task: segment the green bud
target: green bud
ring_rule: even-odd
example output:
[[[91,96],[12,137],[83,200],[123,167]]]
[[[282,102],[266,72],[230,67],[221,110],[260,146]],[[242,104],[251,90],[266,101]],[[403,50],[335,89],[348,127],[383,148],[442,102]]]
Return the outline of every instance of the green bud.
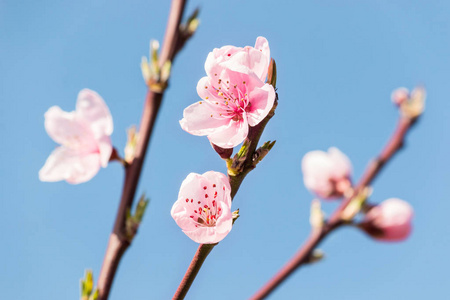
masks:
[[[371,194],[372,193],[372,189],[370,187],[366,187],[362,190],[355,196],[353,198],[350,202],[341,213],[341,219],[348,222],[352,220],[359,213],[363,207],[367,199]]]
[[[239,213],[239,209],[236,209],[238,210],[232,212],[232,223],[233,225],[235,221],[240,217]]]
[[[318,249],[314,249],[311,254],[310,254],[306,263],[310,264],[315,263],[320,261],[325,257],[325,253],[322,250]]]
[[[81,279],[81,295],[82,299],[84,299],[90,296],[92,292],[94,284],[94,282],[92,270],[86,270],[85,273],[85,279]]]
[[[321,203],[319,199],[314,199],[311,204],[310,217],[310,223],[312,228],[317,229],[321,229],[324,223],[324,219],[325,219],[323,211],[321,209]]]
[[[253,161],[254,166],[256,166],[269,152],[273,147],[275,145],[276,141],[270,142],[272,141],[267,141],[269,142],[265,142],[261,147],[256,150],[254,154]]]
[[[136,207],[134,215],[131,214],[130,210],[128,210],[126,218],[126,233],[127,237],[130,241],[133,239],[137,232],[139,226],[141,222],[148,204],[149,203],[149,199],[145,197],[145,194],[143,194],[137,204]]]

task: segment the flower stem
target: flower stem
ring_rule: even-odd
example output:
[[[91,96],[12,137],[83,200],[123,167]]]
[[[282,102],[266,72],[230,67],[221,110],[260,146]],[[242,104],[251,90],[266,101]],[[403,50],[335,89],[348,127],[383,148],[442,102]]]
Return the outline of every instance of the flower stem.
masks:
[[[97,284],[99,291],[99,300],[104,300],[108,299],[111,288],[118,266],[123,255],[130,245],[132,240],[126,233],[126,220],[127,212],[131,209],[135,195],[146,153],[153,129],[165,91],[156,92],[148,90],[146,97],[142,115],[139,134],[140,138],[136,146],[136,151],[134,160],[126,167],[124,183],[120,202],[112,233],[111,233]],[[188,38],[179,34],[179,29],[182,16],[184,11],[186,0],[173,0],[171,6],[163,46],[159,63],[161,66],[167,61],[173,61],[175,56],[182,47]]]
[[[386,164],[403,146],[405,136],[415,122],[417,118],[411,118],[400,116],[396,129],[388,142],[377,158],[370,162],[353,192],[349,197],[345,198],[341,204],[334,212],[324,226],[319,230],[312,230],[309,237],[295,255],[258,291],[250,298],[254,300],[264,299],[266,297],[296,270],[307,262],[309,257],[315,248],[333,231],[339,227],[346,224],[341,218],[341,214],[347,206],[358,193],[372,182]]]

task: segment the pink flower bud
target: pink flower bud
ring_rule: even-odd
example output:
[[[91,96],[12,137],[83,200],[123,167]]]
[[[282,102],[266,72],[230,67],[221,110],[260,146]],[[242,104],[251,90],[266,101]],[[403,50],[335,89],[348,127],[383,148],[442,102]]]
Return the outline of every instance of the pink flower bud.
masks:
[[[62,146],[57,148],[51,153],[46,162],[39,172],[39,177],[41,181],[47,181],[51,182],[65,180],[70,183],[76,184],[88,181],[99,171],[100,167],[106,167],[110,159],[112,151],[112,147],[110,136],[113,131],[113,121],[109,110],[101,96],[89,89],[83,89],[78,95],[75,111],[69,112],[62,111],[58,106],[51,107],[45,114],[45,128],[50,137]]]
[[[370,209],[362,223],[362,227],[366,232],[377,240],[390,242],[391,241],[400,241],[406,239],[410,234],[412,227],[411,223],[413,216],[413,209],[410,204],[400,199],[394,198],[390,198],[377,205]]]
[[[211,244],[217,243],[223,239],[230,231],[232,227],[231,198],[231,188],[227,176],[218,172],[210,171],[203,174],[190,173],[183,182],[179,192],[178,199],[174,204],[171,211],[172,217],[185,234],[194,241],[198,243]]]
[[[341,197],[351,186],[350,175],[351,177],[352,168],[350,160],[340,151],[336,148],[332,147],[326,152],[317,150],[309,152],[302,158],[302,168],[305,187],[320,197],[326,199]]]
[[[391,95],[391,100],[392,98],[393,103],[399,106],[403,103],[407,101],[409,97],[409,90],[403,87],[402,87],[393,91]]]

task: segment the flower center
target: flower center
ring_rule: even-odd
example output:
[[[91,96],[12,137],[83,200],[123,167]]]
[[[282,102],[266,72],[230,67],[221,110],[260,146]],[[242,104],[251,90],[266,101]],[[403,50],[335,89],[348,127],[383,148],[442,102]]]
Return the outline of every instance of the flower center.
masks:
[[[215,91],[217,95],[216,101],[211,100],[211,102],[218,106],[221,113],[217,114],[211,114],[210,118],[211,117],[220,118],[232,118],[233,121],[239,121],[243,119],[243,114],[250,111],[251,103],[248,96],[247,89],[246,81],[243,81],[242,84],[237,84],[229,81],[225,81],[221,79],[218,79],[216,84],[212,87]],[[209,88],[206,85],[205,88]],[[208,100],[208,97],[205,99]]]
[[[214,188],[216,187],[216,184],[213,184],[214,193],[213,194],[213,200],[209,201],[210,195],[206,192],[207,188],[205,185],[202,190],[205,190],[205,203],[207,204],[202,204],[203,201],[186,198],[186,203],[190,204],[193,214],[189,217],[193,219],[196,227],[214,227],[218,218],[222,215],[222,209],[218,205],[216,200],[218,193]]]

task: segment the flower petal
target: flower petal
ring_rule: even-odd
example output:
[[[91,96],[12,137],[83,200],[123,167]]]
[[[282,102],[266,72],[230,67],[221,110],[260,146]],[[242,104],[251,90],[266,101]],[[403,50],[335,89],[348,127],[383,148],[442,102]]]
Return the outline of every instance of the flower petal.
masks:
[[[55,182],[56,181],[65,180],[69,183],[74,184],[85,182],[94,177],[100,168],[100,159],[98,153],[82,154],[73,150],[63,147],[58,147],[51,153],[46,162],[39,172],[39,177],[41,181]]]
[[[173,219],[174,219],[178,226],[184,230],[188,230],[188,231],[197,229],[196,228],[195,223],[190,216],[194,212],[189,212],[186,206],[184,205],[183,201],[184,200],[179,198],[174,204],[172,207],[171,211],[171,215]]]
[[[49,136],[56,142],[74,149],[83,149],[83,151],[96,151],[96,143],[93,135],[88,125],[76,118],[76,112],[66,112],[57,106],[52,106],[45,114],[45,128]]]
[[[214,227],[198,227],[197,229],[190,231],[183,230],[184,233],[195,242],[202,244],[212,244],[220,242],[227,234],[217,232]]]
[[[230,207],[231,207],[231,197],[230,195],[231,191],[231,187],[228,179],[226,175],[222,173],[213,171],[208,171],[201,175],[209,181],[211,185],[215,184],[219,193],[219,199],[223,199],[226,204]]]
[[[84,89],[79,92],[77,100],[76,109],[76,115],[86,121],[90,126],[96,138],[100,138],[104,135],[110,136],[113,131],[113,124],[112,117],[109,110],[102,97],[97,93],[89,89]]]
[[[99,150],[101,166],[105,168],[106,168],[110,160],[113,147],[112,146],[111,140],[109,136],[103,136],[97,140],[98,144],[98,150]]]
[[[248,115],[248,122],[250,126],[255,126],[261,122],[268,114],[272,108],[275,100],[275,92],[274,87],[268,84],[264,84],[263,88],[257,88],[250,92],[249,97],[251,105],[250,110],[247,115]]]
[[[210,134],[227,125],[230,119],[225,118],[213,117],[219,115],[222,110],[217,106],[209,101],[201,101],[193,104],[184,109],[183,118],[180,122],[181,128],[191,134],[201,136]]]
[[[334,179],[338,180],[343,177],[348,177],[351,175],[352,171],[352,165],[350,159],[336,147],[332,147],[328,149],[328,153],[329,159],[333,162],[333,166],[330,170],[330,176]]]
[[[264,57],[264,59],[266,61],[261,62],[265,64],[261,67],[263,71],[264,69],[266,73],[267,74],[270,63],[271,58],[270,57],[270,51],[269,44],[266,38],[261,36],[259,36],[256,41],[255,43],[255,47],[254,48],[261,51]],[[260,79],[263,81],[265,81],[265,77]]]
[[[247,46],[242,48],[231,46],[225,46],[217,50],[217,48],[210,52],[205,63],[205,69],[208,76],[213,78],[221,73],[222,69],[225,68],[235,71],[245,73],[254,72],[260,80],[264,82],[267,76],[270,59],[270,50],[268,42],[264,37],[258,37],[254,47]]]
[[[232,227],[232,216],[231,209],[225,202],[221,202],[220,201],[219,206],[222,210],[221,209],[222,213],[221,215],[218,219],[215,227],[218,234],[221,235],[223,234],[225,236],[231,231]]]
[[[213,51],[209,53],[205,62],[205,70],[208,75],[214,75],[213,70],[212,70],[216,65],[221,63],[231,58],[233,54],[240,51],[244,48],[227,45],[220,48],[217,48],[213,49]]]
[[[248,134],[248,123],[246,113],[243,113],[241,120],[236,121],[230,120],[228,125],[222,129],[217,131],[207,136],[210,142],[220,147],[225,148],[232,148],[238,145],[244,141]]]

